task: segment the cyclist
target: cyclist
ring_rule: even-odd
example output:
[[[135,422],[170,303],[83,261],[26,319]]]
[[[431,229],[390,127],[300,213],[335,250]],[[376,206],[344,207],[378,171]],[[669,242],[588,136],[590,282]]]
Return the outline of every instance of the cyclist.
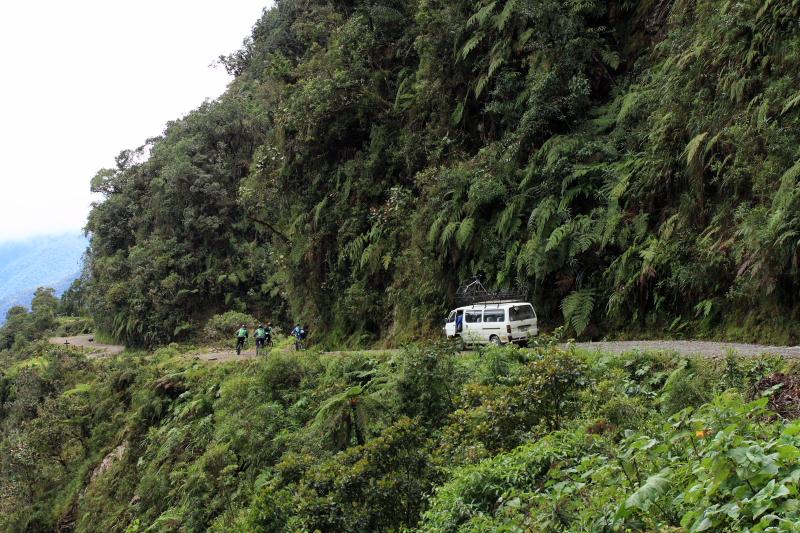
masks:
[[[256,346],[257,350],[265,348],[266,344],[267,335],[268,335],[263,325],[259,325],[255,332]]]
[[[306,331],[300,323],[297,323],[295,327],[292,331],[292,335],[296,338],[295,345],[295,349],[299,350],[306,345],[304,345],[304,340],[306,337]]]
[[[272,322],[268,322],[267,327],[265,328],[267,340],[267,342],[269,342],[273,339],[271,339],[273,332],[273,324]]]
[[[242,348],[243,348],[245,341],[249,335],[246,326],[243,324],[237,332],[237,344],[236,349],[237,355],[240,354]]]

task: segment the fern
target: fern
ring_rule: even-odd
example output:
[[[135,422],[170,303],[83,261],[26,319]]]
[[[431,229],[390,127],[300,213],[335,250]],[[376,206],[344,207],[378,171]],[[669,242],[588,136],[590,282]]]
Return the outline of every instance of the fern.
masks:
[[[549,252],[558,247],[563,241],[565,237],[571,233],[572,229],[571,224],[565,224],[556,228],[550,235],[547,241],[545,248],[545,252]]]
[[[714,302],[710,298],[702,301],[695,306],[695,312],[698,316],[702,314],[703,317],[708,317],[712,311]]]
[[[445,228],[440,237],[439,241],[441,246],[446,246],[458,229],[459,229],[460,225],[458,221],[451,221]]]
[[[508,0],[505,5],[501,13],[495,18],[494,24],[497,29],[501,31],[504,29],[507,22],[512,17],[517,0]]]
[[[485,37],[485,33],[481,32],[478,32],[469,39],[462,48],[459,54],[461,59],[464,60],[480,43]]]
[[[446,217],[443,212],[439,217],[437,217],[431,226],[428,233],[428,242],[432,245],[436,243],[440,236],[440,231],[444,222]]]
[[[617,69],[620,61],[618,52],[606,50],[601,50],[600,52],[601,58],[604,64],[605,64],[613,69]]]
[[[457,125],[462,121],[463,114],[465,107],[465,102],[461,100],[456,106],[451,116],[451,121],[453,125]]]
[[[521,209],[524,204],[524,197],[518,197],[508,204],[497,219],[495,226],[495,230],[500,238],[503,240],[510,238],[514,231],[519,227],[520,223],[519,216]]]
[[[538,226],[543,226],[545,222],[549,221],[552,216],[557,212],[556,209],[558,205],[556,199],[552,197],[549,197],[540,202],[540,203],[531,213],[528,220],[528,227],[532,229]]]
[[[574,291],[563,300],[561,304],[561,309],[565,319],[565,326],[567,329],[571,326],[579,336],[585,330],[589,323],[591,314],[594,309],[595,297],[595,289],[584,289],[579,291]]]
[[[475,219],[470,217],[466,217],[460,224],[456,236],[456,242],[459,249],[463,249],[466,245],[472,238],[473,232],[475,225]]]
[[[494,9],[496,2],[492,2],[482,8],[476,13],[468,19],[467,24],[466,22],[467,27],[478,24],[483,24],[489,17]]]
[[[696,157],[703,142],[708,135],[708,132],[705,132],[695,136],[688,144],[684,152],[686,157],[687,165],[691,165],[695,160]]]
[[[781,183],[794,183],[800,175],[800,159],[794,165],[785,171],[781,178]]]
[[[784,104],[782,108],[781,115],[785,114],[789,111],[793,109],[800,101],[800,92],[798,92],[788,100]]]

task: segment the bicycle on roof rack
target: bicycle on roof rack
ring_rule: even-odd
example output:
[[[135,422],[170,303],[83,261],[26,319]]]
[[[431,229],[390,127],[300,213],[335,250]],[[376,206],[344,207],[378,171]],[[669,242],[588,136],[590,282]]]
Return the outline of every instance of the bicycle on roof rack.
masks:
[[[538,335],[538,320],[533,306],[528,301],[528,288],[518,286],[509,288],[491,289],[487,290],[476,276],[462,284],[453,296],[458,307],[451,311],[445,321],[444,332],[447,338],[454,340],[463,348],[465,344],[481,344],[492,343],[499,346],[509,343],[524,344],[530,336]]]
[[[486,302],[525,301],[528,296],[528,289],[520,286],[515,287],[487,290],[480,281],[476,275],[470,280],[465,281],[463,285],[459,287],[454,296],[455,304],[462,305],[467,305]]]

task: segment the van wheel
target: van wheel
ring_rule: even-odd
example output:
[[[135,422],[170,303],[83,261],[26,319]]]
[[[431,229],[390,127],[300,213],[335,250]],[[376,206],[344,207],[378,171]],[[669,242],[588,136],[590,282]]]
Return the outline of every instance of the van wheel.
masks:
[[[499,347],[502,346],[502,343],[499,337],[495,335],[494,335],[490,337],[490,342]]]

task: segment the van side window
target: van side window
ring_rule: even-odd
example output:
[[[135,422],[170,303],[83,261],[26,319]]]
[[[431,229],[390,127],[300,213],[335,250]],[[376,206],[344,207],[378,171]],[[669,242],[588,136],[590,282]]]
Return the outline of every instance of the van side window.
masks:
[[[489,310],[485,311],[484,316],[484,322],[504,322],[505,318],[505,311],[501,309],[499,310]]]
[[[531,305],[521,305],[519,306],[512,306],[509,310],[509,315],[510,321],[518,321],[531,319],[535,318],[535,314]]]
[[[465,311],[465,321],[468,323],[477,323],[481,322],[481,311]]]
[[[451,312],[447,318],[446,321],[447,323],[451,323],[455,322],[456,318],[456,311],[451,311]]]

